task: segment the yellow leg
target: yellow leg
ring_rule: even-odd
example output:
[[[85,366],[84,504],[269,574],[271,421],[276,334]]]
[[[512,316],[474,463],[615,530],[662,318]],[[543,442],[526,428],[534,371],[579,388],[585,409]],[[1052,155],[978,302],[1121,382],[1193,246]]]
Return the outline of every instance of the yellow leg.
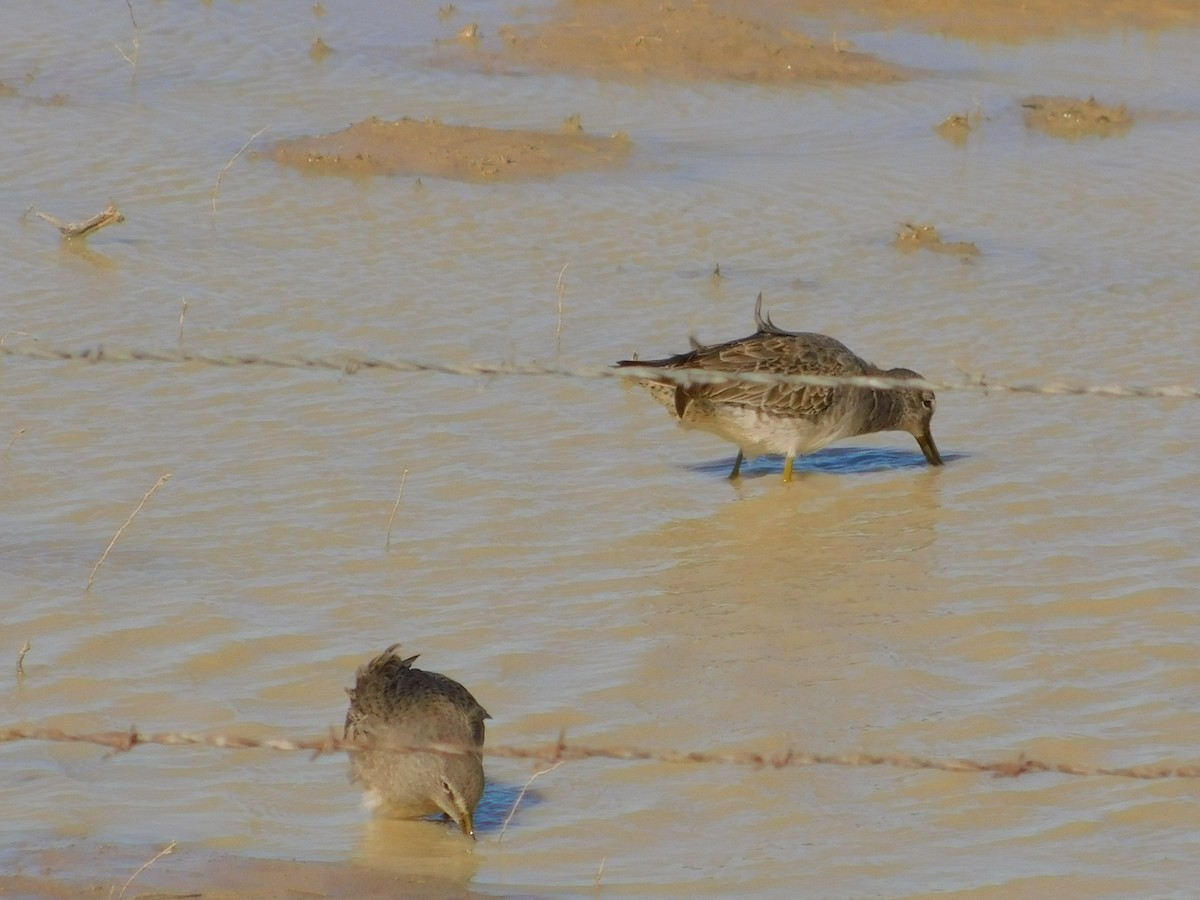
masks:
[[[740,468],[744,459],[743,451],[739,448],[738,454],[733,467],[732,471],[729,476],[729,480],[736,480],[740,474]]]
[[[784,483],[790,483],[793,479],[793,472],[794,456],[790,454],[786,458],[783,479]]]

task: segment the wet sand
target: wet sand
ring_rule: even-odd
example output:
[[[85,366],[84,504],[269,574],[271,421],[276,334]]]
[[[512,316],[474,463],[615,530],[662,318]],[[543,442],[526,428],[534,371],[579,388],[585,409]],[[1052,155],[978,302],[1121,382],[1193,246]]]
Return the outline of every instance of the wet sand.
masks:
[[[598,137],[585,135],[576,117],[565,122],[562,133],[515,129],[496,129],[446,124],[435,120],[383,122],[378,119],[365,120],[333,134],[289,139],[275,143],[269,154],[276,161],[314,174],[365,175],[400,175],[453,178],[466,181],[518,180],[553,177],[563,173],[615,166],[629,154],[629,136]]]
[[[979,42],[1031,40],[1062,33],[1195,26],[1200,16],[1194,5],[1170,1],[1130,6],[1103,2],[1023,4],[1014,14],[1009,4],[916,3],[861,4],[848,20],[838,6],[806,8],[804,14],[824,23],[831,37],[818,40],[796,30],[781,4],[765,4],[748,16],[736,5],[692,1],[651,8],[635,0],[599,4],[566,0],[543,23],[503,26],[496,37],[487,39],[473,22],[441,42],[448,61],[493,72],[538,72],[603,79],[692,83],[728,81],[765,85],[818,84],[849,86],[893,82],[912,77],[906,67],[851,50],[851,41],[837,38],[837,21],[861,28],[916,28]],[[595,136],[585,134],[576,115],[558,131],[490,128],[467,123],[447,124],[436,119],[385,121],[373,116],[332,134],[290,137],[274,142],[268,154],[276,161],[311,173],[359,176],[383,174],[454,178],[469,181],[524,180],[618,165],[629,156],[629,135]],[[1060,137],[1119,134],[1129,127],[1131,117],[1124,106],[1098,104],[1094,98],[1034,97],[1023,100],[1029,126]],[[938,127],[952,141],[964,142],[972,116],[955,114]],[[447,22],[460,14],[448,5],[440,18]]]
[[[69,898],[90,896],[167,897],[203,897],[212,900],[258,897],[378,898],[419,896],[443,900],[455,900],[494,895],[474,893],[437,877],[375,871],[350,864],[257,859],[208,853],[182,847],[156,859],[163,847],[146,847],[139,855],[135,847],[84,846],[41,851],[24,858],[14,868],[31,874],[0,874],[0,896],[39,898]],[[62,877],[54,876],[59,871],[72,873]],[[91,877],[77,874],[91,871]]]

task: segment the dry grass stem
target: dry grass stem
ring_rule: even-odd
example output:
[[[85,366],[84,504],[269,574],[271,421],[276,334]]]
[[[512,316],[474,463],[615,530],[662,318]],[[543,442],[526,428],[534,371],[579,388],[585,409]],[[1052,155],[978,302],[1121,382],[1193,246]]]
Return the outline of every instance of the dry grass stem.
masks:
[[[500,833],[497,839],[497,843],[501,842],[509,824],[515,815],[515,813],[532,782],[539,776],[553,771],[563,764],[564,760],[560,760],[553,765],[547,768],[535,772],[523,786],[513,804],[504,822]]]
[[[557,305],[556,353],[560,350],[563,318],[563,300],[565,289],[563,282],[563,276],[569,264],[569,260],[561,269],[556,283]]]
[[[259,137],[272,126],[268,125],[262,128],[257,132],[237,150],[218,174],[214,186],[211,196],[212,212],[213,219],[215,219],[217,210],[217,199],[221,182],[224,175],[232,166],[240,155]]]
[[[409,469],[404,469],[401,478],[397,497],[389,518],[386,535],[385,550],[390,547],[392,526],[398,510],[401,500],[404,486],[408,473]]]
[[[2,348],[10,335],[15,335],[27,337],[36,342],[38,339],[31,334],[23,331],[14,330],[6,331],[3,336],[0,336],[0,348]]]
[[[138,62],[138,57],[140,45],[140,34],[132,6],[131,0],[126,0],[127,5],[134,30],[134,36],[132,42],[132,58],[118,43],[114,45],[122,57],[136,70]]]
[[[172,854],[177,846],[177,841],[172,840],[170,844],[165,847],[151,859],[138,868],[128,880],[122,888],[117,900],[122,900],[129,886],[143,871],[163,857]],[[112,895],[112,891],[110,889],[110,899]]]
[[[16,666],[16,672],[19,683],[24,677],[23,662],[32,645],[27,639],[20,649]]]
[[[183,348],[184,338],[184,321],[189,304],[187,298],[181,298],[181,310],[179,320],[178,344],[181,349]]]
[[[71,223],[65,222],[50,214],[32,209],[36,216],[50,223],[59,229],[64,238],[69,239],[80,237],[85,237],[111,224],[124,222],[125,218],[111,202],[103,211],[81,222]]]
[[[606,861],[606,857],[603,857],[602,859],[595,877],[595,883],[598,888],[600,886],[603,873]]]
[[[129,526],[151,496],[171,478],[171,473],[166,473],[159,478],[155,484],[144,496],[125,522],[116,532],[102,555],[93,568],[90,575],[84,593],[90,592],[98,570],[125,529]]]
[[[25,433],[26,429],[25,427],[21,427],[16,432],[10,441],[6,448],[6,453],[10,451],[18,438]]]

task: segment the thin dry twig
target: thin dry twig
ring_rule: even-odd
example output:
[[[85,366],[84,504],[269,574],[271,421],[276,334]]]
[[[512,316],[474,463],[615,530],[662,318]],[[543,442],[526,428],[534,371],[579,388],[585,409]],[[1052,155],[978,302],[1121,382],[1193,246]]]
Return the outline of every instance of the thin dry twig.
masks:
[[[571,261],[567,261],[561,269],[556,283],[557,307],[556,350],[556,356],[561,348],[561,339],[563,319],[563,301],[565,290],[563,282],[563,276]]]
[[[409,470],[406,467],[403,471],[396,500],[391,512],[388,522],[386,534],[385,550],[390,547],[392,526],[400,504],[404,487]]]
[[[551,772],[559,767],[563,764],[564,760],[559,760],[549,767],[538,771],[533,774],[522,787],[511,808],[503,824],[499,835],[497,839],[497,843],[501,842],[506,831],[527,791],[534,780],[541,775]]]
[[[25,640],[19,652],[16,667],[16,672],[19,683],[24,677],[25,673],[23,667],[23,662],[26,655],[32,648],[31,642]]]
[[[86,237],[102,228],[115,223],[121,223],[125,221],[124,215],[118,211],[114,204],[110,203],[103,211],[81,222],[71,223],[65,222],[50,214],[36,210],[32,210],[36,216],[50,223],[59,229],[64,238],[69,239]]]
[[[98,570],[125,529],[129,526],[151,496],[171,477],[171,473],[166,473],[159,478],[155,484],[144,496],[125,522],[117,531],[92,570],[85,589],[85,593],[90,592]]]
[[[163,857],[172,854],[177,846],[177,841],[172,840],[170,844],[165,847],[157,854],[136,870],[130,878],[126,881],[119,894],[117,900],[122,900],[129,886],[143,871]],[[112,891],[110,889],[110,899],[112,895]]]
[[[606,861],[606,857],[602,857],[602,859],[595,877],[595,883],[598,888],[600,885]]]
[[[212,214],[214,221],[217,213],[217,199],[221,182],[224,175],[232,166],[240,155],[259,137],[272,126],[266,125],[257,132],[237,150],[218,174],[211,194]]]
[[[404,469],[400,476],[400,489],[396,493],[396,501],[391,507],[391,514],[388,518],[388,538],[384,542],[383,548],[386,550],[391,546],[391,523],[396,521],[396,510],[400,509],[400,498],[404,496],[404,481],[408,481],[408,469]]]
[[[184,342],[184,321],[189,305],[187,298],[181,298],[181,310],[179,320],[178,345],[182,350]]]
[[[15,335],[28,337],[35,342],[38,340],[34,335],[23,331],[15,330],[10,330],[5,332],[3,336],[0,336],[0,348],[2,348],[10,335]]]
[[[138,62],[138,57],[140,45],[140,34],[132,6],[131,0],[126,0],[127,5],[134,30],[134,36],[132,42],[132,59],[119,44],[113,44],[120,54],[136,71]]]
[[[10,451],[18,438],[26,432],[26,427],[21,427],[16,432],[8,444],[5,451],[6,453]]]

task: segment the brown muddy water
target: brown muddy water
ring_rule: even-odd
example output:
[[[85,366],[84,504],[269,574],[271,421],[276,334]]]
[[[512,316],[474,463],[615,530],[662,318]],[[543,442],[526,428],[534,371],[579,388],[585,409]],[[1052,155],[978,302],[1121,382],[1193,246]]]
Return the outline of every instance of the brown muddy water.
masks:
[[[1112,766],[1195,762],[1200,731],[1200,501],[1196,402],[942,392],[932,430],[949,465],[930,470],[907,434],[845,442],[802,462],[796,482],[781,484],[781,460],[759,460],[737,486],[724,480],[734,449],[703,433],[683,433],[646,394],[613,381],[5,359],[0,364],[0,687],[3,725],[313,737],[341,724],[354,667],[393,641],[465,684],[492,714],[488,743],[527,746],[557,739],[658,750],[872,752]],[[366,2],[133,4],[138,38],[125,5],[51,1],[0,8],[3,284],[0,317],[5,346],[177,348],[190,350],[593,366],[749,334],[757,292],[782,328],[828,332],[880,365],[913,367],[930,378],[1160,385],[1197,383],[1200,37],[1169,3],[1151,31],[1089,3],[1025,34],[968,30],[933,16],[842,21],[773,2],[748,31],[678,6],[728,39],[734,74],[672,56],[665,69],[517,54],[578,19],[608,42],[623,39],[573,6],[409,3],[387,13]],[[152,746],[111,757],[94,747],[26,741],[0,746],[0,892],[60,895],[121,885],[171,839],[179,843],[129,887],[220,896],[366,895],[400,889],[504,895],[727,896],[1189,896],[1199,873],[1197,783],[1036,774],[1017,779],[884,768],[749,768],[598,761],[567,763],[537,778],[500,837],[519,790],[541,766],[490,758],[476,846],[440,824],[371,821],[340,757]],[[334,133],[373,118],[561,133],[573,115],[587,134],[629,141],[612,165],[502,180],[496,158],[470,178],[319,173],[271,159],[273,142]],[[1026,126],[1029,97],[1077,98],[1125,108],[1129,127],[1066,137]],[[766,77],[765,59],[793,52],[800,31],[817,44],[869,56],[868,73]],[[82,220],[114,201],[127,219],[73,245],[26,208]],[[896,235],[925,227],[978,253],[899,251]],[[93,565],[144,494],[166,472],[172,478],[149,499],[84,592]],[[635,23],[670,54],[670,23]],[[957,114],[956,140],[935,129]]]

